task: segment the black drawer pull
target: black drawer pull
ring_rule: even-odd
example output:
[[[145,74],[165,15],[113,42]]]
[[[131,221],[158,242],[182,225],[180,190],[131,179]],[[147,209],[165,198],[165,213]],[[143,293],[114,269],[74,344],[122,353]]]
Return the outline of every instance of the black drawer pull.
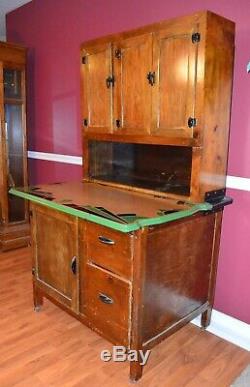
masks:
[[[99,236],[98,238],[100,242],[106,244],[110,245],[114,245],[115,243],[115,241],[110,239],[103,236]]]
[[[100,301],[106,304],[112,304],[114,303],[113,299],[102,293],[98,293],[100,294],[98,296]]]
[[[76,256],[74,256],[71,261],[71,270],[74,275],[76,275],[77,271],[77,261]]]

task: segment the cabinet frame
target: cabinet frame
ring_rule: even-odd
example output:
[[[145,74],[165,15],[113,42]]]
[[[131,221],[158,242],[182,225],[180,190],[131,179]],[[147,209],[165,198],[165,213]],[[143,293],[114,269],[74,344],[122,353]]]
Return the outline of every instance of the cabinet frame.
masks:
[[[151,126],[148,134],[146,129],[139,134],[135,131],[112,130],[108,133],[88,132],[83,126],[82,130],[84,163],[83,172],[83,180],[99,182],[89,177],[88,170],[89,157],[88,142],[92,140],[134,143],[182,146],[192,147],[192,168],[190,184],[191,188],[190,195],[184,197],[186,201],[201,202],[205,200],[207,194],[212,192],[221,193],[225,190],[228,153],[230,119],[234,55],[234,37],[235,27],[234,23],[209,11],[205,11],[186,17],[177,18],[170,21],[165,21],[130,31],[97,39],[84,43],[81,47],[81,52],[91,46],[102,44],[109,42],[114,48],[119,48],[119,42],[152,33],[153,41],[165,31],[177,31],[177,33],[187,30],[194,49],[194,55],[197,55],[195,82],[194,106],[189,117],[195,120],[190,129],[164,130],[156,130],[157,114],[156,103],[157,83],[151,87],[153,105],[149,108],[152,109]],[[152,194],[157,192],[124,185],[99,181],[104,184],[125,189],[132,189]],[[152,70],[156,75],[156,82],[158,77],[157,71],[157,52],[152,52],[153,58]],[[161,193],[161,195],[175,198],[177,196],[170,193]],[[84,82],[82,77],[82,88]]]
[[[71,215],[67,215],[67,218],[76,224],[79,244],[77,248],[79,273],[76,290],[77,309],[70,307],[48,287],[41,284],[34,269],[33,270],[33,297],[35,310],[39,312],[45,297],[96,332],[116,345],[125,345],[128,349],[137,350],[146,350],[152,348],[200,314],[202,327],[206,328],[210,322],[214,298],[215,282],[217,267],[221,225],[223,209],[213,213],[199,214],[159,226],[143,228],[133,232],[133,248],[131,266],[133,275],[130,281],[122,275],[117,275],[104,266],[99,266],[90,262],[86,250],[86,227],[97,227],[94,223],[78,219]],[[117,322],[125,314],[128,328],[127,336],[123,336],[124,329],[117,334],[118,330],[113,331],[112,320],[103,324],[88,313],[88,293],[86,277],[89,268],[103,274],[106,278],[111,277],[130,290],[128,294],[128,311],[122,310]],[[208,232],[203,235],[201,230],[200,237],[207,239],[207,244],[200,245],[194,237],[190,242],[194,249],[186,245],[184,253],[181,245],[176,244],[174,239],[169,238],[169,233],[176,228],[181,229],[186,241],[193,229],[195,231],[197,222]],[[39,220],[35,215],[41,212],[55,218],[60,219],[64,214],[55,209],[47,208],[34,203],[32,207],[32,244],[33,268],[36,260],[36,249],[44,246],[37,247],[36,230]],[[172,265],[176,265],[175,258],[168,253],[168,249],[163,249],[167,239],[171,246],[175,246],[179,259],[183,263],[178,265],[181,275],[167,270],[166,266],[162,267],[162,260],[170,259]],[[188,257],[193,259],[192,266],[195,274],[204,276],[206,283],[202,291],[202,298],[197,298],[197,305],[194,301],[192,294],[197,294],[196,283],[193,283],[193,272],[188,271],[189,263]],[[181,310],[178,301],[174,307],[174,314],[172,315],[173,304],[168,302],[164,294],[170,290],[167,283],[173,278],[175,285],[174,289],[185,309]],[[150,301],[148,289],[158,283],[160,295],[165,301],[157,310],[157,300]],[[142,375],[143,367],[137,362],[130,363],[130,380],[138,380]],[[164,325],[157,327],[145,318],[145,314],[150,316],[151,307],[157,314],[157,319],[169,321]],[[200,262],[198,258],[200,250],[207,251],[207,261],[203,263],[203,271],[199,272]],[[188,274],[189,287],[185,289],[186,279],[184,273]],[[101,283],[97,282],[93,287],[102,290]],[[156,271],[152,274],[151,265],[156,265]],[[151,245],[156,252],[157,260],[152,252]],[[183,297],[183,288],[187,299]],[[93,298],[89,302],[93,304]],[[115,296],[121,297],[120,293]],[[116,291],[114,287],[112,291]]]
[[[0,144],[1,154],[0,163],[1,171],[0,175],[1,195],[1,214],[0,237],[0,247],[3,251],[18,247],[24,246],[29,243],[29,209],[27,201],[24,204],[24,220],[12,221],[9,218],[8,189],[8,173],[7,156],[8,158],[7,142],[5,130],[5,120],[4,103],[6,102],[10,105],[22,105],[22,110],[21,112],[22,120],[21,124],[22,128],[22,134],[21,132],[23,153],[22,161],[23,167],[23,179],[24,185],[28,185],[27,148],[26,110],[26,58],[27,50],[20,46],[10,43],[0,42],[0,82],[1,86],[0,95],[0,113],[1,117]],[[4,99],[3,78],[3,69],[5,68],[21,71],[21,98],[16,99],[12,98]]]

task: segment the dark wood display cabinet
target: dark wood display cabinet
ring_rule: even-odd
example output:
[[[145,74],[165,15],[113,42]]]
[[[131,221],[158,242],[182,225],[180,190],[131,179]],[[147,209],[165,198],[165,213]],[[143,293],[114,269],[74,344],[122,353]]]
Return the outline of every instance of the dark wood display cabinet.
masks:
[[[234,47],[234,23],[209,12],[202,12],[191,16],[168,21],[82,44],[81,52],[84,179],[80,182],[55,184],[11,189],[12,195],[31,201],[34,301],[35,309],[39,310],[46,297],[98,333],[116,345],[123,345],[128,349],[144,351],[151,348],[200,314],[202,327],[209,326],[213,304],[223,208],[233,200],[225,196],[225,191]],[[140,360],[130,363],[130,380],[138,380],[142,374]]]
[[[29,238],[29,231],[27,203],[19,198],[8,194],[8,191],[11,187],[27,185],[27,158],[26,135],[26,94],[25,77],[26,55],[26,49],[16,45],[8,43],[0,42],[0,113],[1,117],[0,144],[1,153],[0,160],[0,220],[0,246],[1,250],[7,250],[27,245]]]

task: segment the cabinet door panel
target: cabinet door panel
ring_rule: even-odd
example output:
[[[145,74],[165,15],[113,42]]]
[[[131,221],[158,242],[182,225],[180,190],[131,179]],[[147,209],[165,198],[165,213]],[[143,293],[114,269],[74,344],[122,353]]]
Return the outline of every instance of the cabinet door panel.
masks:
[[[151,104],[152,88],[147,79],[147,73],[152,70],[152,34],[145,35],[126,39],[117,43],[114,48],[114,73],[115,77],[114,98],[114,117],[116,130],[131,134],[146,134],[150,132],[151,116]],[[118,126],[116,120],[119,120]],[[120,52],[117,56],[115,53]]]
[[[174,136],[192,137],[193,133],[193,127],[188,127],[188,122],[189,118],[194,118],[195,112],[195,97],[196,75],[198,43],[192,43],[192,33],[197,32],[197,28],[185,26],[172,27],[155,34],[154,43],[154,68],[156,69],[157,77],[156,85],[153,89],[153,124],[152,133],[161,135]]]
[[[74,274],[72,268],[74,261],[77,263],[77,228],[76,219],[64,214],[58,213],[54,210],[40,209],[34,211],[35,222],[32,222],[33,226],[33,231],[36,274],[36,279],[41,287],[58,301],[77,312],[77,304],[78,274]]]
[[[97,46],[83,50],[82,76],[83,98],[82,117],[84,125],[84,120],[87,120],[87,125],[85,122],[86,131],[106,133],[111,132],[112,126],[112,100],[113,88],[111,83],[108,88],[106,81],[108,77],[112,76],[111,47],[110,43],[105,45]]]

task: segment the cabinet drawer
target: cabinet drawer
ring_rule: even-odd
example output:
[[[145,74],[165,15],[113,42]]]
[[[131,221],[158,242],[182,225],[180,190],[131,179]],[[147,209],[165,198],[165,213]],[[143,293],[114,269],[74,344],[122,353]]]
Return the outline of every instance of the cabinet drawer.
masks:
[[[89,320],[93,328],[105,337],[113,342],[128,345],[128,330],[130,294],[130,285],[105,271],[87,263],[86,268],[86,272],[84,302],[85,313]]]
[[[131,277],[132,258],[133,240],[133,236],[130,234],[126,234],[101,226],[89,223],[87,223],[86,238],[87,260],[93,262],[102,267],[126,278],[130,279]]]

